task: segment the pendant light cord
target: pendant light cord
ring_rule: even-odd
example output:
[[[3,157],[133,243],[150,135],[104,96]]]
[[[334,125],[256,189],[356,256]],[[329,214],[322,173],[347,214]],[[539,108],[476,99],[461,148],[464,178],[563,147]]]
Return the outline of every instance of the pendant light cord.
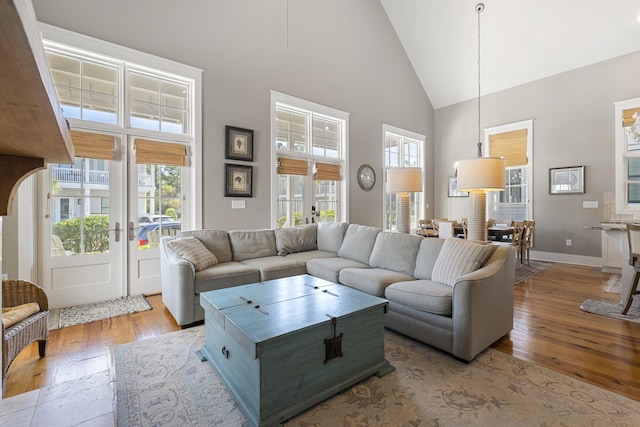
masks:
[[[482,151],[481,130],[481,108],[480,104],[481,90],[481,78],[480,55],[481,51],[480,46],[480,14],[484,9],[484,3],[478,3],[475,8],[477,13],[477,36],[478,44],[477,48],[478,52],[478,64],[477,62],[478,68],[477,67],[478,75],[478,122],[477,157],[482,157]]]

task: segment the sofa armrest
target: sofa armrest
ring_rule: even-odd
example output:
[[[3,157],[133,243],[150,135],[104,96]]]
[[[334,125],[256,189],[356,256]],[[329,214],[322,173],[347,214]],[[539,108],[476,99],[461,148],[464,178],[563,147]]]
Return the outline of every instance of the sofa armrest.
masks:
[[[166,236],[161,239],[160,249],[161,251],[161,278],[162,300],[173,316],[178,324],[183,325],[188,324],[193,322],[193,302],[196,294],[195,281],[195,267],[189,262],[180,257],[177,253],[169,248],[166,243],[174,238],[170,236]]]
[[[460,277],[456,282],[453,289],[452,306],[453,328],[453,354],[457,357],[469,361],[494,342],[508,333],[513,327],[514,298],[515,262],[515,249],[510,246],[498,246],[491,257],[483,267],[473,272]]]

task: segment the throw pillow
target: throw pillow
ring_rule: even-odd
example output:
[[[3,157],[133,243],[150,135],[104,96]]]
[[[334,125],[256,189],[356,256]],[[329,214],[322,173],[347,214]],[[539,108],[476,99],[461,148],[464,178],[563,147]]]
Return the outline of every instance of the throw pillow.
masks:
[[[450,238],[445,241],[433,267],[432,280],[438,282],[447,284],[452,287],[458,278],[463,275],[474,271],[481,267],[488,259],[492,252],[492,246],[485,244],[481,244],[468,240],[456,238]]]
[[[5,329],[29,317],[30,316],[39,312],[40,308],[37,302],[32,302],[12,307],[8,307],[2,308],[2,323]]]
[[[279,256],[286,256],[287,254],[315,250],[317,249],[317,224],[307,224],[300,226],[278,228],[274,229],[277,252]]]
[[[180,255],[184,259],[194,265],[196,271],[199,271],[211,266],[218,264],[218,260],[196,237],[181,237],[168,242],[167,246]]]

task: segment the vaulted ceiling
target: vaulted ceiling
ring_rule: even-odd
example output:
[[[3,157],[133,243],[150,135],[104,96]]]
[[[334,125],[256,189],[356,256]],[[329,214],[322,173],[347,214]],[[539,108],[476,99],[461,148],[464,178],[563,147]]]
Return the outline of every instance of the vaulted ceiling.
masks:
[[[640,0],[484,0],[485,8],[480,15],[480,48],[481,92],[484,95],[613,58],[640,50]],[[478,96],[478,16],[475,9],[478,0],[380,0],[429,98],[436,109],[473,98]]]

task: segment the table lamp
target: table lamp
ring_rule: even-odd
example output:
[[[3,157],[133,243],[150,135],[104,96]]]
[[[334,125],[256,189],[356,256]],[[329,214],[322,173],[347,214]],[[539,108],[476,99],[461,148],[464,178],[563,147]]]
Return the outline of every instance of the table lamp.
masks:
[[[422,173],[421,168],[411,167],[405,168],[391,168],[387,169],[387,192],[397,194],[397,232],[408,234],[410,229],[410,208],[409,210],[410,199],[409,192],[422,192]]]

